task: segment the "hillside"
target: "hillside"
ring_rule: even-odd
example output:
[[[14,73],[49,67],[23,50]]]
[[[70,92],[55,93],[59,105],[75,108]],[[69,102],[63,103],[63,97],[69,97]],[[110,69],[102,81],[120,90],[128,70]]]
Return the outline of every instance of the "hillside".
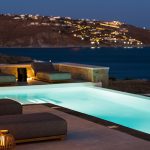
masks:
[[[0,54],[0,64],[18,64],[27,63],[31,63],[33,60],[29,57],[17,56],[19,57],[15,56],[10,56],[2,54]]]
[[[131,47],[135,46],[138,47],[150,45],[150,30],[146,30],[129,25],[122,23],[118,21],[107,22],[90,20],[74,20],[68,17],[56,17],[25,15],[0,15],[0,47],[93,47],[110,46],[114,46],[119,47],[117,46]]]

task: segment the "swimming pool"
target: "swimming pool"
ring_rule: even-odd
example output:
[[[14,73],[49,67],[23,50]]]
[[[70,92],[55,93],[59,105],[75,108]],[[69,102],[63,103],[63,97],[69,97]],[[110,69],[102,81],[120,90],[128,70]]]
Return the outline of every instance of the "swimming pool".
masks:
[[[0,87],[0,98],[10,98],[14,99],[23,104],[51,103],[57,105],[73,110],[93,116],[109,121],[131,128],[140,131],[150,134],[150,98],[138,95],[130,94],[101,88],[97,87],[90,83],[69,83],[65,84],[43,85],[30,86],[8,87]]]

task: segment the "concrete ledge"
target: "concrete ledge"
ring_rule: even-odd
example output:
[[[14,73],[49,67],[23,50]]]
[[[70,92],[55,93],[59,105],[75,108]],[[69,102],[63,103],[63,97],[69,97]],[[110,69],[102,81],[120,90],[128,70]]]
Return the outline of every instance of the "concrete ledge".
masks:
[[[104,87],[108,86],[109,72],[109,67],[103,67],[99,66],[87,65],[72,63],[57,63],[53,65],[55,66],[55,68],[60,71],[65,72],[69,72],[71,73],[73,78],[76,79],[81,79],[92,82],[102,82],[102,84]]]

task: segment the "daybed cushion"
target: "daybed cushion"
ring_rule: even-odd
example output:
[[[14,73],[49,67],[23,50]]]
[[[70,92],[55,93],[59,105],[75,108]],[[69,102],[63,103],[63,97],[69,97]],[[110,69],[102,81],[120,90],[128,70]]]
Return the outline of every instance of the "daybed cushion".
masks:
[[[0,115],[11,115],[15,114],[13,115],[17,114],[21,114],[22,112],[22,105],[19,103],[13,100],[9,99],[0,99]]]
[[[70,80],[71,78],[71,74],[66,72],[53,72],[49,73],[43,72],[39,72],[36,74],[36,78],[41,80],[50,81],[55,81],[66,80]]]
[[[52,63],[50,62],[33,62],[31,65],[35,73],[35,75],[39,72],[48,72],[46,73],[50,72],[54,72],[55,70],[55,69]]]
[[[16,81],[16,77],[14,75],[8,74],[0,73],[0,84],[3,83],[15,83]]]
[[[67,134],[67,124],[65,120],[57,116],[50,113],[35,113],[33,114],[14,115],[2,116],[0,116],[0,130],[4,129],[8,129],[12,135],[13,135],[16,140],[22,140],[38,138],[54,136],[65,135]]]

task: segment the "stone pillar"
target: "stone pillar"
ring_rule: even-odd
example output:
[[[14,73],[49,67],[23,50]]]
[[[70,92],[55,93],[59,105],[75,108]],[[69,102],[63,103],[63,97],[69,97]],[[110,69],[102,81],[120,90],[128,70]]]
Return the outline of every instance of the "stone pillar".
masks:
[[[109,68],[104,68],[106,69],[101,68],[103,69],[93,69],[93,76],[92,74],[93,77],[92,82],[102,82],[102,86],[105,87],[107,87],[109,83]]]

